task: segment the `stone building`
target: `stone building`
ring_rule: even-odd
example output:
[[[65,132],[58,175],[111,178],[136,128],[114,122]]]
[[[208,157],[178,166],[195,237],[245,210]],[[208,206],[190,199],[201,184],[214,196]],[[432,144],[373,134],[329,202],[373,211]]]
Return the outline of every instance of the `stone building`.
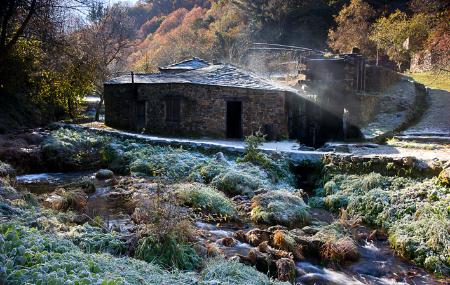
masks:
[[[304,115],[310,103],[299,95],[296,90],[267,80],[228,64],[211,64],[196,58],[168,66],[160,69],[160,73],[127,75],[115,78],[105,83],[105,125],[120,129],[164,135],[199,137],[230,138],[242,138],[259,129],[265,132],[270,139],[296,138],[300,139],[301,135],[307,136],[307,119]],[[305,131],[298,131],[302,127]]]

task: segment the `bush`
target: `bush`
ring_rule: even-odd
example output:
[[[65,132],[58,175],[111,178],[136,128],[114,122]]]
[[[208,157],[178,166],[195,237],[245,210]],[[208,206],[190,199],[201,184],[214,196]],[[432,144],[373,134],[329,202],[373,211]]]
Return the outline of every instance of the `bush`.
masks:
[[[257,285],[281,285],[283,284],[288,285],[288,282],[279,282],[270,280],[265,274],[259,272],[255,269],[237,262],[238,261],[227,261],[219,259],[209,261],[204,270],[200,274],[200,284],[211,284],[232,285],[236,284]]]
[[[193,246],[187,243],[179,242],[172,236],[166,236],[162,241],[153,236],[149,236],[141,240],[137,248],[135,256],[139,259],[149,262],[156,263],[167,269],[193,270],[199,267],[201,260],[194,249]]]
[[[252,201],[252,206],[251,217],[254,222],[272,225],[276,225],[278,224],[290,227],[298,226],[299,227],[309,224],[310,218],[308,207],[301,198],[285,190],[280,190],[276,191],[271,191],[254,197]]]
[[[182,184],[174,185],[175,192],[182,203],[186,205],[214,215],[225,218],[234,218],[237,216],[237,212],[235,206],[231,200],[226,197],[223,193],[212,187],[211,187],[196,183],[190,184]]]

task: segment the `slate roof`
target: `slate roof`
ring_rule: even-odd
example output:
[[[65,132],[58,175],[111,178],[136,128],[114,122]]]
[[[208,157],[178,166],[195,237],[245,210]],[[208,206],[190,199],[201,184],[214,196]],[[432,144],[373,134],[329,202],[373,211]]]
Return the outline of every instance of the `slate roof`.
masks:
[[[261,77],[255,74],[243,70],[235,66],[228,64],[215,64],[195,69],[190,69],[183,72],[165,72],[149,74],[134,74],[134,83],[141,83],[155,84],[160,83],[180,83],[221,86],[243,88],[279,91],[284,91],[297,92],[297,90],[288,86],[283,85]],[[114,78],[104,83],[106,84],[120,84],[131,83],[131,75],[129,74]]]
[[[168,71],[184,71],[193,70],[209,66],[210,64],[206,61],[199,58],[194,57],[194,58],[186,60],[176,63],[163,67],[160,67],[159,70],[163,72]]]

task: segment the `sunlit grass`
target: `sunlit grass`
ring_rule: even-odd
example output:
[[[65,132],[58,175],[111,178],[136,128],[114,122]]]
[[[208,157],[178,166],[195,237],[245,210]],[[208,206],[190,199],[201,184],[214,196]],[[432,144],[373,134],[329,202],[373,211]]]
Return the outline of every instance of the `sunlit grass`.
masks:
[[[450,146],[450,145],[446,144],[441,144],[443,145],[432,143],[425,143],[413,141],[405,141],[399,140],[395,138],[394,138],[387,140],[387,144],[391,146],[403,148],[423,149],[426,150],[435,150],[449,148]]]
[[[425,86],[437,89],[445,90],[450,92],[450,72],[446,72],[442,71],[443,72],[434,72],[412,73],[408,73],[407,75],[411,77],[416,81],[425,85]]]

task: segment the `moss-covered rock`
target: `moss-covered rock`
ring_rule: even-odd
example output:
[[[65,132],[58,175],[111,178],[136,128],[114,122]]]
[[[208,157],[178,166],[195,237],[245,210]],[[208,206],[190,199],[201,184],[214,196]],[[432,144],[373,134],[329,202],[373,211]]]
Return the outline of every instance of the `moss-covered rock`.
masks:
[[[284,190],[280,190],[276,191],[271,191],[255,196],[252,201],[252,206],[251,217],[254,222],[272,225],[284,225],[290,227],[298,226],[299,227],[307,225],[310,220],[310,215],[308,211],[309,207],[304,202],[301,197]]]
[[[231,196],[240,195],[254,196],[254,191],[263,186],[260,180],[248,174],[233,170],[231,170],[220,174],[213,179],[211,184],[218,188],[221,191]]]

